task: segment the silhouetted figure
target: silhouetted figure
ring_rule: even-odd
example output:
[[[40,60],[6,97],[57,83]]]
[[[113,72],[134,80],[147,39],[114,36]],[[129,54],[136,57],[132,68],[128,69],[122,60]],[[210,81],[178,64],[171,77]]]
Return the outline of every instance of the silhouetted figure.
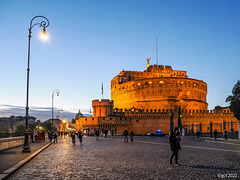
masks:
[[[196,131],[197,139],[198,140],[199,140],[200,134],[199,130],[197,133]]]
[[[227,140],[227,135],[228,133],[226,129],[224,129],[223,134],[224,135],[224,139]]]
[[[108,131],[109,130],[105,130],[104,132],[105,136],[106,139],[108,132]]]
[[[37,137],[38,137],[36,128],[33,133],[33,135],[35,139],[35,144],[37,141]]]
[[[215,129],[214,133],[214,137],[216,141],[217,139],[218,132],[217,129]]]
[[[34,143],[33,136],[33,131],[30,131],[31,142]]]
[[[54,144],[57,143],[58,143],[57,138],[58,136],[56,132],[53,134],[54,140]]]
[[[77,135],[79,139],[80,143],[81,145],[83,141],[82,142],[82,137],[83,135],[81,131],[79,131]]]
[[[52,132],[48,132],[48,137],[50,141],[51,143],[53,138],[53,133]]]
[[[74,130],[71,134],[72,139],[72,143],[74,144],[75,147],[75,136],[76,134]]]
[[[128,142],[128,136],[127,138],[128,134],[128,131],[125,129],[123,133],[124,137],[124,142]]]
[[[99,130],[96,130],[95,133],[97,142],[98,140],[99,142],[99,133],[100,135]]]
[[[41,134],[42,140],[44,143],[45,141],[45,132],[43,130]]]
[[[179,166],[178,161],[178,153],[181,148],[180,144],[179,142],[181,141],[180,136],[180,132],[179,134],[178,128],[174,128],[174,130],[170,132],[169,140],[170,146],[171,151],[172,149],[172,154],[170,158],[170,164],[172,164],[172,160],[175,155],[175,165],[178,166]]]
[[[131,129],[130,136],[131,142],[133,142],[133,139],[134,133]]]

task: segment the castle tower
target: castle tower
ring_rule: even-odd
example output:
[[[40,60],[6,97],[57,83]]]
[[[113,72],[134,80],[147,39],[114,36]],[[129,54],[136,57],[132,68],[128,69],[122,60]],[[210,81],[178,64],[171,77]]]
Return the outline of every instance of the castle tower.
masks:
[[[105,117],[110,115],[113,114],[113,101],[108,99],[101,99],[100,101],[98,100],[94,100],[92,101],[93,113],[93,117]]]
[[[208,105],[206,101],[207,89],[207,84],[201,80],[193,79],[188,77],[186,71],[173,70],[171,66],[156,65],[152,65],[148,64],[146,71],[124,71],[120,72],[117,76],[112,79],[111,84],[111,98],[114,102],[114,108],[123,109],[129,109],[134,107],[138,109],[151,110],[149,109],[164,110],[177,109],[181,106],[181,109],[192,110],[207,110]]]

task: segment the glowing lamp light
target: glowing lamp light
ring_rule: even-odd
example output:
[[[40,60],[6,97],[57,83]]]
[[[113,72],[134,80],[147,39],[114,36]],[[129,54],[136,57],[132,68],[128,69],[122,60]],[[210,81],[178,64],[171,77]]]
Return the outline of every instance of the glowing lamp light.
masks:
[[[64,121],[63,119],[63,123],[66,123],[65,119]]]
[[[46,33],[46,30],[44,26],[43,31],[43,32],[41,36],[42,39],[46,40],[48,37]]]
[[[158,82],[161,84],[164,82],[162,81]]]
[[[57,98],[59,98],[59,92],[57,92]]]

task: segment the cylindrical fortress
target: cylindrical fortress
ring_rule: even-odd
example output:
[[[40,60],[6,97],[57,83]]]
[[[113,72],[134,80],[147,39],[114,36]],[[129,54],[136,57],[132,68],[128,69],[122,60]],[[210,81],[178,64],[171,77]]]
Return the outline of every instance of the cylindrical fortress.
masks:
[[[101,101],[97,100],[93,100],[92,102],[93,112],[93,117],[105,117],[109,115],[113,114],[113,103],[112,99],[110,102],[108,99],[101,99]]]
[[[144,72],[130,71],[123,71],[118,74],[111,82],[111,98],[114,102],[114,108],[123,109],[123,110],[132,108],[145,109],[167,110],[179,108],[179,105],[182,109],[203,110],[207,110],[208,105],[206,102],[207,89],[207,85],[204,81],[188,78],[185,71],[180,71],[172,70],[171,66],[156,65],[152,66],[150,64]]]

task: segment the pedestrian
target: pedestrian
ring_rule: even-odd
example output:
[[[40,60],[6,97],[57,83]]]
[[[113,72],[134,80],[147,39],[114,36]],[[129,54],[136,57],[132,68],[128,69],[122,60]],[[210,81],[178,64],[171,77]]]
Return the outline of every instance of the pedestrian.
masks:
[[[45,132],[43,130],[41,134],[42,140],[44,143],[45,141]]]
[[[111,134],[113,137],[114,132],[112,129]]]
[[[124,142],[128,142],[128,138],[127,135],[128,137],[128,132],[126,128],[123,133],[124,137]]]
[[[224,129],[223,133],[225,141],[226,139],[227,141],[227,133],[228,133],[226,129]]]
[[[99,130],[97,130],[95,131],[96,139],[98,142],[99,140]]]
[[[35,144],[37,142],[37,138],[38,136],[37,131],[38,130],[34,129],[33,135],[35,139]]]
[[[42,142],[41,131],[38,131],[38,138],[37,136],[38,143],[41,142]]]
[[[56,132],[54,132],[53,136],[54,140],[54,144],[57,143],[58,143],[57,138],[58,136]]]
[[[82,134],[81,130],[77,132],[79,133],[77,135],[79,139],[80,143],[81,145],[83,141],[82,142],[82,138],[83,134]]]
[[[133,130],[131,130],[130,135],[131,142],[133,142],[133,138],[134,134]]]
[[[106,130],[104,131],[105,137],[106,138],[107,137],[108,131]]]
[[[72,139],[72,143],[74,144],[75,147],[75,135],[76,135],[75,131],[72,131],[71,135]]]
[[[199,130],[197,133],[196,131],[197,139],[198,140],[199,140],[200,134]]]
[[[217,139],[218,132],[217,129],[215,129],[214,133],[214,137],[216,141]]]
[[[48,137],[50,141],[51,142],[52,142],[53,134],[51,131],[49,132],[48,133]]]
[[[30,131],[31,143],[34,143],[33,136],[33,131],[32,130]]]
[[[180,134],[177,127],[175,128],[174,129],[174,130],[170,132],[169,140],[170,146],[171,152],[172,150],[172,155],[170,157],[170,164],[172,164],[172,160],[175,155],[175,165],[178,166],[179,166],[178,161],[178,153],[181,148],[180,143],[181,139],[180,138]]]

